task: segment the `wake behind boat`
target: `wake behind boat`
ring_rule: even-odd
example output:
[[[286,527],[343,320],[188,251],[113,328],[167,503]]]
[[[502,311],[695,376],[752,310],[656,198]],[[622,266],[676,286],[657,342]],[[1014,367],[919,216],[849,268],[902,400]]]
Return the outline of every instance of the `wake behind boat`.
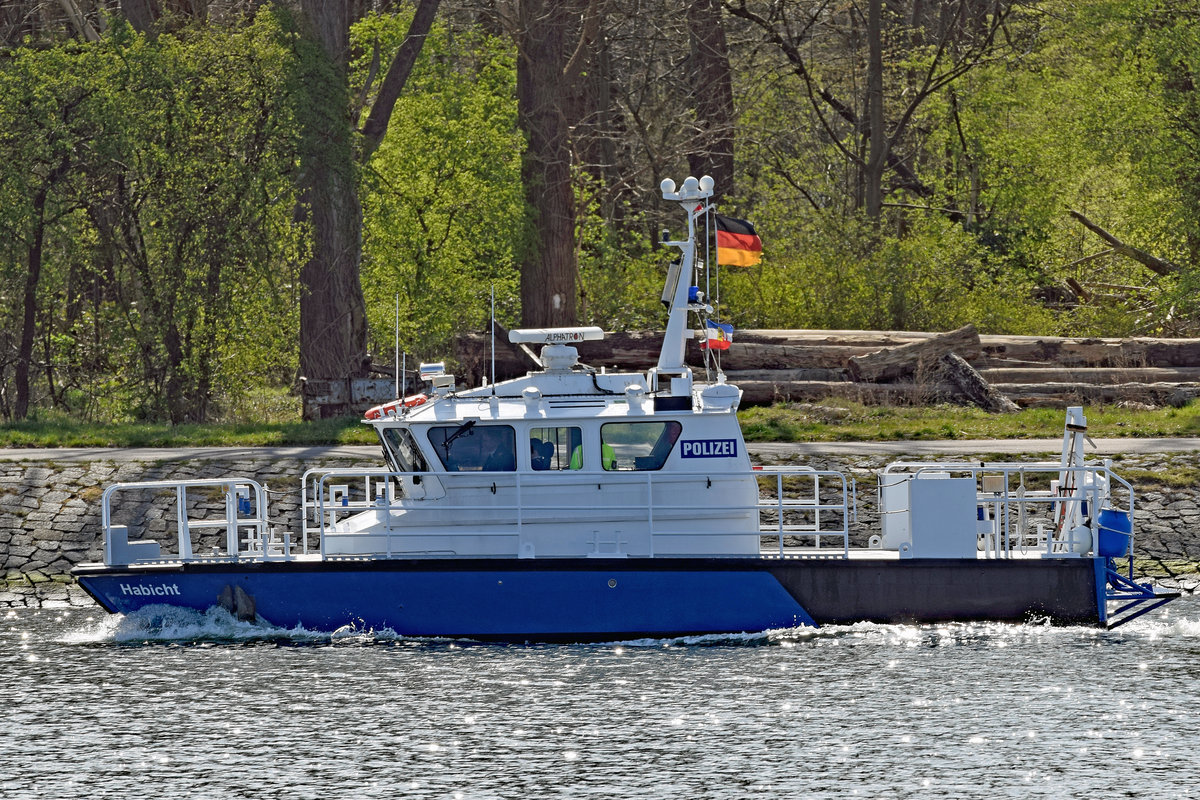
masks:
[[[353,625],[406,635],[578,641],[750,631],[840,623],[1050,619],[1054,623],[1114,626],[1174,599],[1132,577],[1135,492],[1107,464],[1085,462],[1083,409],[1068,409],[1061,460],[1049,463],[896,463],[879,474],[880,528],[864,549],[849,546],[856,509],[854,483],[841,472],[752,466],[736,418],[741,393],[708,359],[703,382],[684,361],[689,313],[698,315],[709,338],[727,333],[698,288],[698,237],[711,215],[712,180],[663,181],[663,199],[679,203],[687,217],[687,238],[663,243],[681,251],[669,268],[663,298],[670,311],[658,362],[645,373],[605,373],[580,364],[574,343],[603,337],[600,328],[515,330],[509,338],[524,347],[540,344],[540,369],[518,379],[462,390],[440,364],[421,366],[428,390],[370,410],[364,421],[378,432],[386,467],[378,470],[309,470],[302,480],[303,523],[291,530],[271,518],[265,484],[249,477],[110,485],[102,497],[104,563],[76,567],[79,583],[108,611],[123,614],[157,603],[202,610],[218,604],[243,617],[320,631]],[[175,524],[170,541],[129,538],[140,522],[120,515],[165,493]],[[219,544],[204,551],[196,544],[203,533],[218,533]]]

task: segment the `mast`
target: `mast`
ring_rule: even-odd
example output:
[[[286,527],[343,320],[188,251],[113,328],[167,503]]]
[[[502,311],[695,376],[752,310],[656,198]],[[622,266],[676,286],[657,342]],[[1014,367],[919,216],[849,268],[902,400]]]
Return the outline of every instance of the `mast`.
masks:
[[[685,364],[685,356],[689,289],[695,267],[696,235],[696,220],[707,211],[707,201],[713,194],[714,181],[709,175],[699,179],[689,176],[678,191],[673,180],[665,178],[660,185],[663,199],[678,202],[687,214],[688,233],[685,241],[663,241],[664,245],[678,247],[681,251],[680,268],[669,270],[663,296],[664,302],[669,302],[670,313],[655,372],[690,377],[690,370]]]

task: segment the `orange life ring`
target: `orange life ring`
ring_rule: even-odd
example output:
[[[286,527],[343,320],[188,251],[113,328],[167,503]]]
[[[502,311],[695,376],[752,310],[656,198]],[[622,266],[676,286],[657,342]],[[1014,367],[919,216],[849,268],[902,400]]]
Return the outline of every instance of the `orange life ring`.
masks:
[[[424,393],[393,401],[389,403],[374,407],[367,411],[363,417],[367,420],[376,420],[384,418],[386,416],[394,415],[402,408],[413,408],[422,405],[427,402],[428,398]]]

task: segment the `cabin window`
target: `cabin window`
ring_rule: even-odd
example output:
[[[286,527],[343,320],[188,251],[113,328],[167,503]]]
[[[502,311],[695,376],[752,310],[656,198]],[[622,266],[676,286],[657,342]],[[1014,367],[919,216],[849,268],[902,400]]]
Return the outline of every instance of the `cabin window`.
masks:
[[[429,469],[409,428],[384,428],[381,432],[385,447],[385,454],[390,464],[396,472],[425,472]]]
[[[577,427],[542,427],[530,429],[529,436],[531,467],[535,471],[554,470],[572,470],[581,469],[583,464],[582,431]]]
[[[601,426],[601,463],[604,470],[658,470],[662,468],[681,432],[681,423],[674,421],[649,422],[609,423]]]
[[[516,467],[515,430],[509,425],[479,425],[472,419],[460,425],[430,427],[428,438],[447,472],[482,471],[514,471]]]

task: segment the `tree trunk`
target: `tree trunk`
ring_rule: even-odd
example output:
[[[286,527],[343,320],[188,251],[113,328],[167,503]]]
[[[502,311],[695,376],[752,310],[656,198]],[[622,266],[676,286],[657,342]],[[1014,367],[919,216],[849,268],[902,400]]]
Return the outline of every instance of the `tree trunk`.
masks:
[[[366,356],[367,333],[365,303],[359,278],[362,212],[358,196],[357,171],[352,147],[347,71],[350,15],[347,1],[302,0],[301,5],[308,24],[309,70],[303,81],[307,101],[300,114],[302,121],[301,177],[302,201],[313,230],[313,252],[300,273],[305,290],[300,301],[300,370],[306,378],[339,379],[361,374]]]
[[[33,198],[33,227],[27,252],[27,269],[23,297],[23,318],[20,343],[14,368],[15,398],[13,415],[15,419],[22,420],[27,417],[30,403],[30,375],[33,347],[36,333],[37,293],[42,265],[45,228],[45,207],[49,188],[44,185]]]
[[[860,356],[850,357],[848,366],[851,376],[857,381],[881,382],[895,379],[933,368],[937,360],[947,353],[953,352],[974,358],[981,352],[981,339],[972,323],[961,328],[927,339]]]
[[[1179,266],[1125,243],[1100,226],[1093,222],[1081,212],[1069,209],[1068,213],[1079,222],[1109,244],[1115,252],[1139,262],[1155,273],[1162,276],[1168,276],[1179,272]]]
[[[365,304],[359,277],[361,213],[352,161],[335,164],[314,160],[309,162],[303,200],[310,211],[313,231],[313,255],[301,270],[301,281],[305,289],[300,302],[300,369],[306,377],[318,379],[339,379],[361,374],[365,362],[367,334]]]
[[[522,165],[522,176],[533,228],[521,265],[522,324],[528,327],[567,326],[577,323],[577,288],[578,268],[575,250],[575,207],[571,178],[570,125],[561,99],[569,96],[570,75],[565,73],[567,62],[567,35],[571,20],[579,15],[575,4],[543,0],[520,2],[517,38],[517,84],[519,125],[529,141]]]
[[[976,370],[961,357],[952,352],[944,355],[938,361],[937,375],[944,381],[956,386],[964,398],[988,412],[997,413],[1013,413],[1020,410],[1018,406],[990,385]]]
[[[713,177],[717,188],[724,195],[732,194],[734,189],[734,144],[733,139],[734,117],[732,81],[727,42],[718,0],[694,0],[688,5],[687,20],[691,43],[690,68],[688,72],[693,104],[699,129],[688,157],[690,173],[697,177],[707,173]]]
[[[883,199],[882,184],[888,146],[884,119],[883,96],[882,19],[881,5],[883,0],[868,0],[867,32],[868,46],[867,82],[867,121],[869,141],[865,176],[865,203],[867,215],[872,219],[880,219]]]

